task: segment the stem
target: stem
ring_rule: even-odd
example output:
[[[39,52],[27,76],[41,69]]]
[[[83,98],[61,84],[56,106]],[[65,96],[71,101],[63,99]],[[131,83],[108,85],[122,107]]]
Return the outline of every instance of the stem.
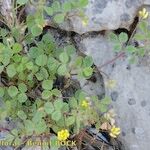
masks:
[[[106,66],[107,65],[112,63],[118,59],[125,56],[125,52],[124,51],[122,52],[115,57],[111,60],[110,60],[99,67],[100,69]],[[138,26],[138,24],[137,24],[132,33],[129,39],[130,40],[128,40],[126,45],[130,45],[129,44],[131,40],[134,36],[135,33]],[[140,20],[139,21],[140,23]],[[123,49],[123,46],[122,47]]]
[[[112,63],[117,60],[117,59],[122,57],[125,56],[125,52],[122,52],[119,54],[111,60],[108,61],[99,67],[98,68],[100,69],[106,66],[107,65]]]

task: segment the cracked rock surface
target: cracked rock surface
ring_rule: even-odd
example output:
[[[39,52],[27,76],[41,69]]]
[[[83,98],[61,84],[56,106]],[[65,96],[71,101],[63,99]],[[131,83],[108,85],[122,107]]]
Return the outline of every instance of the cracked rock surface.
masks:
[[[133,21],[136,15],[138,10],[141,6],[145,4],[150,3],[148,0],[146,2],[143,0],[89,0],[89,4],[88,5],[85,9],[84,11],[86,16],[88,16],[88,25],[86,26],[85,27],[82,23],[82,19],[72,12],[71,13],[72,17],[69,18],[69,22],[66,22],[61,28],[66,30],[69,31],[74,31],[80,34],[82,34],[88,32],[95,31],[110,30],[114,30],[120,28],[127,28],[127,30]]]
[[[150,104],[149,100],[150,94],[150,63],[149,65],[150,56],[143,57],[139,64],[129,65],[129,64],[126,58],[121,58],[114,62],[101,68],[99,67],[110,59],[114,58],[115,54],[112,49],[112,43],[108,42],[107,38],[99,35],[99,36],[92,38],[86,38],[80,41],[82,52],[93,57],[95,63],[99,69],[100,72],[104,72],[108,75],[111,80],[116,80],[117,84],[113,89],[108,89],[106,86],[106,95],[111,96],[112,100],[112,104],[117,114],[117,124],[121,127],[122,131],[121,140],[125,146],[126,150],[148,150],[150,146]],[[103,73],[103,78],[106,84],[108,79]]]

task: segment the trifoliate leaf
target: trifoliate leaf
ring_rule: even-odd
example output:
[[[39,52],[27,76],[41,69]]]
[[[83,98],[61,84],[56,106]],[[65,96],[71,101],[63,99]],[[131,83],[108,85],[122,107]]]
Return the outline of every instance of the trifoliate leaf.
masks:
[[[53,80],[44,80],[42,83],[42,88],[46,90],[51,90],[53,87]]]
[[[11,86],[8,88],[8,92],[9,96],[14,97],[18,94],[18,90],[15,86]]]

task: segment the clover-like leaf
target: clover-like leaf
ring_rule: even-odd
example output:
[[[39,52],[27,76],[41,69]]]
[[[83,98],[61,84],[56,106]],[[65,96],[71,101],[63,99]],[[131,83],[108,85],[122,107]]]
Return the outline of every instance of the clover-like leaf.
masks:
[[[55,121],[59,121],[57,120],[61,119],[62,115],[61,116],[61,111],[57,110],[52,113],[52,119]]]
[[[51,91],[47,90],[44,90],[42,93],[42,98],[45,99],[49,99],[52,95]]]
[[[53,110],[54,112],[54,107],[52,103],[50,102],[48,102],[44,104],[44,109],[47,114],[52,114]]]
[[[13,46],[12,51],[13,49],[13,53],[19,53],[22,49],[22,45],[18,43],[15,43]]]
[[[14,64],[9,64],[11,65],[7,66],[6,70],[9,77],[11,78],[15,76],[16,74],[16,69]]]
[[[43,29],[41,29],[43,28],[37,25],[35,25],[31,28],[31,32],[33,36],[39,36],[42,32]]]
[[[68,72],[67,67],[64,63],[63,65],[60,65],[57,71],[57,73],[61,76],[66,75]]]
[[[67,53],[66,52],[62,52],[59,57],[60,61],[63,63],[67,63],[69,61],[69,57]]]
[[[18,86],[19,91],[23,93],[27,91],[27,87],[24,83],[20,83]]]
[[[20,93],[17,98],[20,103],[22,103],[26,102],[27,98],[28,99],[25,93]]]
[[[66,120],[66,125],[69,126],[74,124],[75,122],[75,117],[73,116],[69,116],[71,117],[67,117]]]
[[[18,89],[14,86],[10,86],[7,91],[8,91],[9,96],[14,97],[18,94]]]
[[[44,54],[43,54],[39,56],[38,55],[35,61],[38,66],[45,66],[47,63],[47,56]]]
[[[54,21],[58,24],[60,24],[64,22],[65,14],[63,13],[59,14],[58,14],[54,16]]]
[[[42,88],[46,90],[51,90],[53,87],[53,80],[44,80],[42,83]]]

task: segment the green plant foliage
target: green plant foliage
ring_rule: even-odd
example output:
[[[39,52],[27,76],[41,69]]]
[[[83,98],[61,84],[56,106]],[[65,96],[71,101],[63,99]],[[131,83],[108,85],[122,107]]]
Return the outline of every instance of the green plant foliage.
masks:
[[[135,63],[139,57],[142,57],[146,54],[144,53],[148,53],[149,41],[148,43],[150,36],[150,31],[148,29],[148,22],[144,20],[141,20],[137,26],[138,32],[134,32],[137,30],[135,29],[132,34],[128,40],[128,36],[127,34],[123,32],[121,33],[117,36],[116,34],[112,33],[109,34],[109,38],[110,40],[114,45],[114,51],[119,52],[123,52],[123,50],[128,57],[129,63]],[[134,45],[130,43],[136,42],[142,43],[142,47],[138,46],[134,46]]]
[[[45,6],[44,1],[39,1],[39,3],[35,1],[21,0],[17,0],[17,7],[20,9],[14,8],[13,19],[12,17],[13,23],[7,23],[8,29],[2,26],[0,29],[0,35],[1,39],[0,46],[0,69],[1,77],[3,82],[0,87],[0,96],[3,100],[4,106],[0,108],[0,118],[2,122],[6,117],[10,117],[19,124],[19,129],[13,129],[7,137],[7,140],[19,142],[21,145],[25,137],[36,136],[40,137],[46,134],[55,134],[59,131],[66,128],[70,134],[78,134],[80,130],[81,130],[92,123],[99,123],[102,118],[99,114],[107,111],[109,103],[108,99],[100,101],[99,98],[89,97],[86,91],[79,90],[74,92],[71,96],[67,97],[64,95],[72,84],[72,77],[74,73],[80,78],[89,79],[93,74],[94,70],[92,57],[86,56],[80,56],[72,43],[68,43],[64,46],[59,46],[48,30],[42,30],[46,25],[46,20],[45,13],[52,18],[54,25],[63,23],[69,16],[68,15],[70,11],[75,10],[80,12],[79,16],[85,18],[82,9],[87,6],[89,0],[79,0],[75,1],[69,0],[63,3],[57,0],[52,2],[51,6]],[[31,1],[36,8],[35,13],[28,15],[24,18],[18,19],[19,10],[31,4]],[[57,85],[60,80],[65,82],[61,85]],[[84,101],[87,101],[87,105],[86,109],[83,104]]]

